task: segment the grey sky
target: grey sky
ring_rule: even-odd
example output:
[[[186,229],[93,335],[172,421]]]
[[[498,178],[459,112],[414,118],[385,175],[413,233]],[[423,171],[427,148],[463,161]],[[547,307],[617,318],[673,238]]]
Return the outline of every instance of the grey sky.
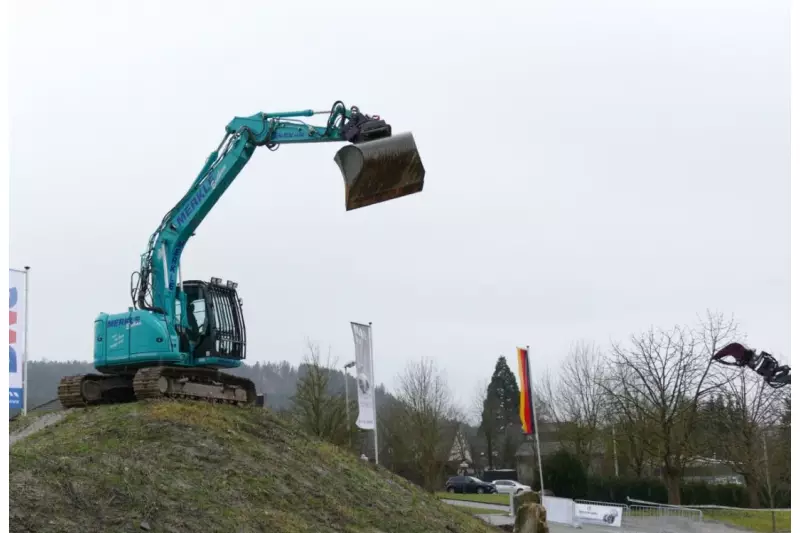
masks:
[[[340,145],[284,146],[276,153],[261,148],[201,227],[183,255],[184,279],[217,276],[238,281],[248,325],[249,360],[300,362],[308,335],[344,362],[353,357],[349,320],[374,322],[376,379],[391,385],[407,359],[434,356],[464,404],[479,380],[489,377],[499,353],[513,360],[515,345],[531,344],[533,371],[556,366],[574,340],[587,339],[603,344],[649,327],[690,323],[708,307],[736,315],[751,344],[789,361],[789,1],[571,1],[460,3],[458,10],[434,11],[435,3],[403,2],[397,13],[384,12],[379,2],[279,4],[259,1],[170,3],[49,0],[16,4],[11,40],[11,263],[32,266],[31,343],[34,359],[91,359],[93,320],[99,311],[120,312],[129,306],[129,279],[153,229],[191,183],[233,116],[308,108],[328,109],[337,98],[387,119],[397,131],[413,131],[428,173],[424,193],[346,214],[341,176],[331,158]]]

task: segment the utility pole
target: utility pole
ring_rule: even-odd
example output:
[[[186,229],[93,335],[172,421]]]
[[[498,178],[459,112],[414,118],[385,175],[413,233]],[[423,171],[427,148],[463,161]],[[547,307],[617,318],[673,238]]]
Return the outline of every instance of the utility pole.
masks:
[[[347,424],[348,440],[349,448],[352,449],[352,435],[350,422],[349,407],[349,374],[348,369],[356,365],[355,361],[352,361],[344,365],[345,394],[346,392],[346,416]]]
[[[612,436],[613,454],[615,473],[615,477],[619,478],[619,468],[617,452],[617,446],[615,432],[615,428],[612,424]]]
[[[535,398],[533,395],[533,389],[530,385],[530,400],[531,404],[535,438],[538,460],[540,484],[540,502],[544,504],[544,489],[541,453],[541,449],[535,403],[536,403]],[[530,355],[529,345],[526,345],[526,353]],[[528,367],[527,371],[529,377],[530,373],[529,359],[528,362]]]
[[[378,424],[377,415],[376,397],[374,392],[375,388],[374,367],[373,343],[372,338],[372,323],[370,320],[369,325],[369,351],[371,359],[370,372],[370,377],[373,399],[373,418],[375,426],[373,433],[374,434],[375,462],[376,467],[379,466],[379,456],[378,441],[377,428]]]
[[[776,533],[776,522],[774,498],[771,486],[769,467],[769,460],[767,448],[766,434],[765,430],[762,434],[762,439],[764,456],[766,480],[767,487],[771,511],[772,521],[772,529],[773,533]]]

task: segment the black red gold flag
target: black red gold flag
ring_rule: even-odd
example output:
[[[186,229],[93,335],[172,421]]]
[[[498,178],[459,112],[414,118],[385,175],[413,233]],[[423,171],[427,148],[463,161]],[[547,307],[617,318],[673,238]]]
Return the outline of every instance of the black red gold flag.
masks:
[[[528,348],[517,348],[520,382],[520,417],[523,433],[529,435],[534,433],[534,429],[533,410],[529,359]]]

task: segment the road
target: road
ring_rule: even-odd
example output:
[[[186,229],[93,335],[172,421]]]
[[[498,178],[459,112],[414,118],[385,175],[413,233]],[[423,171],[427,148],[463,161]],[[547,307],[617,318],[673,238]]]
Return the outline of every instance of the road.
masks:
[[[626,517],[621,528],[588,524],[583,524],[579,527],[585,533],[741,533],[743,531],[724,524],[708,520],[700,523],[680,517],[661,516],[663,517]],[[478,510],[482,509],[496,511],[510,511],[509,506],[496,504],[458,500],[442,499],[444,503],[472,508]],[[484,514],[476,513],[475,516],[492,525],[513,525],[515,519],[508,514]],[[575,532],[575,526],[548,521],[550,533],[568,533]]]
[[[498,511],[510,511],[510,507],[507,505],[493,504],[478,502],[459,500],[442,499],[441,501],[448,504],[461,506],[473,508],[478,509],[484,509]]]

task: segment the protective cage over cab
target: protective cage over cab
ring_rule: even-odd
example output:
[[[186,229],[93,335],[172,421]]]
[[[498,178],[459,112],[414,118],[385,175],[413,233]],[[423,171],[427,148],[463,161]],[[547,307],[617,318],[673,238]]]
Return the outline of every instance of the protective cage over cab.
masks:
[[[346,206],[347,211],[390,200],[422,191],[424,183],[425,170],[412,134],[407,132],[396,135],[344,146],[336,153],[334,160],[339,167],[344,179]]]
[[[238,296],[236,283],[229,281],[224,284],[220,278],[211,278],[210,282],[191,280],[183,281],[183,291],[186,295],[188,329],[180,333],[181,352],[192,352],[195,357],[215,357],[239,360],[246,359],[246,331],[242,308],[242,301]]]

